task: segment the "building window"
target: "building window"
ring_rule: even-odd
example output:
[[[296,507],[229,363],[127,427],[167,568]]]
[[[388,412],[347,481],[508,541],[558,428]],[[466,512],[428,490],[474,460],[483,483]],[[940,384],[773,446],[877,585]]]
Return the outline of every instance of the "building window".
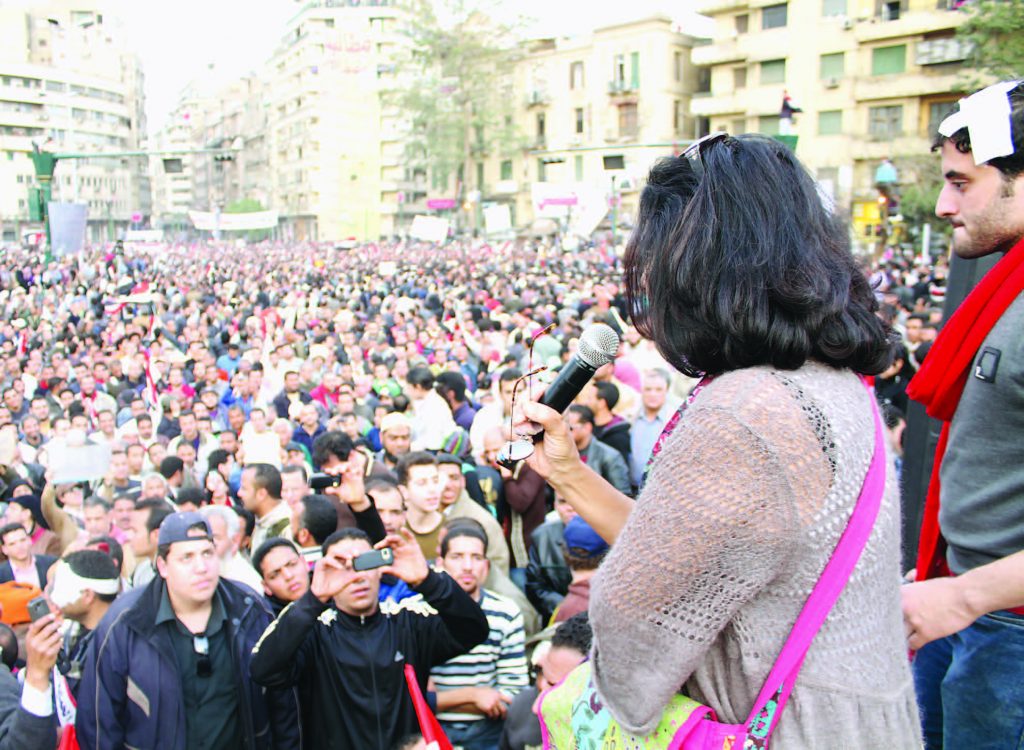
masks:
[[[956,99],[927,103],[927,135],[929,139],[933,139],[937,134],[939,125],[951,112],[953,107],[956,103]]]
[[[537,182],[546,182],[546,171],[547,163],[542,159],[537,159]]]
[[[898,20],[903,9],[901,0],[876,0],[876,16],[884,21]]]
[[[760,65],[760,81],[761,85],[785,83],[786,63],[785,59],[777,60],[763,61]]]
[[[820,78],[824,80],[835,78],[841,78],[844,74],[844,66],[845,58],[843,52],[836,53],[824,54],[820,56]]]
[[[785,27],[787,24],[787,10],[788,6],[785,2],[777,5],[767,6],[762,9],[762,30]]]
[[[584,133],[584,108],[575,108],[575,133],[579,135]]]
[[[676,135],[680,135],[683,130],[683,125],[684,117],[682,103],[679,99],[673,100],[673,133]]]
[[[743,118],[739,118],[731,121],[729,130],[731,135],[739,135],[746,132],[746,120]]]
[[[818,131],[819,135],[837,135],[842,133],[842,110],[830,110],[828,111],[820,111],[818,114]]]
[[[546,134],[546,120],[545,113],[541,112],[536,114],[536,135],[538,139],[544,138]]]
[[[906,68],[906,45],[896,45],[887,47],[880,47],[872,49],[872,75],[886,75],[904,73]]]
[[[639,89],[640,63],[640,56],[639,52],[631,52],[631,89],[635,91]]]
[[[696,93],[711,93],[711,68],[706,66],[697,68],[697,80]]]
[[[695,138],[700,138],[710,134],[710,118],[703,116],[697,116],[695,120]]]
[[[903,116],[903,109],[902,105],[870,107],[869,116],[868,131],[870,136],[876,139],[886,139],[901,136],[903,132],[902,120]]]
[[[626,76],[626,70],[625,55],[619,54],[615,56],[614,62],[613,79],[620,90],[624,87]]]
[[[747,84],[747,68],[745,67],[739,67],[733,68],[733,76],[734,90],[738,90],[746,88]]]
[[[570,64],[570,81],[569,85],[571,90],[582,89],[584,85],[584,63],[581,61],[575,61]]]
[[[748,32],[749,24],[749,18],[748,14],[740,14],[735,17],[735,29],[737,34],[744,34]]]
[[[636,137],[638,130],[637,107],[636,103],[627,103],[619,106],[619,133],[620,137]]]
[[[765,135],[779,135],[779,117],[776,115],[759,116],[759,123],[758,132]]]
[[[677,82],[682,82],[683,78],[683,53],[679,51],[674,52],[673,60],[674,80]]]
[[[574,168],[575,180],[578,182],[582,182],[584,178],[583,163],[583,155],[575,155],[574,160]]]
[[[822,7],[822,16],[827,17],[842,16],[847,14],[847,0],[823,0]]]

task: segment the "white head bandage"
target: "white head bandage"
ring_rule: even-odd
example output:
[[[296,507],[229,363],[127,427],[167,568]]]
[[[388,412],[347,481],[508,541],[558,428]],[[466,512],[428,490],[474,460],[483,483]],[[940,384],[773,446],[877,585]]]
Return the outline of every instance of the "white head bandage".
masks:
[[[59,608],[63,608],[78,600],[86,590],[91,590],[98,594],[116,595],[120,589],[120,582],[118,578],[110,579],[103,578],[99,579],[81,577],[76,574],[66,562],[60,561],[57,565],[57,570],[54,577],[50,599]]]
[[[972,153],[976,165],[981,165],[993,159],[1014,153],[1011,122],[1011,109],[1008,93],[1022,81],[1004,81],[988,87],[970,96],[960,100],[958,111],[945,118],[938,128],[938,132],[947,138],[966,127],[969,133]]]

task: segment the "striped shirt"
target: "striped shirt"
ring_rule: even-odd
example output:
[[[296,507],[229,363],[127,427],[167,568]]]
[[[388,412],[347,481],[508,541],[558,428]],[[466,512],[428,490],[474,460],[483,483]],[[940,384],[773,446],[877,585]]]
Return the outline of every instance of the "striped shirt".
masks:
[[[454,658],[432,670],[431,674],[438,692],[465,687],[491,687],[512,697],[529,684],[529,680],[525,650],[525,635],[522,615],[518,606],[510,599],[482,588],[483,595],[479,602],[488,622],[490,630],[487,639],[467,653]],[[484,715],[450,712],[438,713],[438,719],[445,721],[471,721],[484,719]]]

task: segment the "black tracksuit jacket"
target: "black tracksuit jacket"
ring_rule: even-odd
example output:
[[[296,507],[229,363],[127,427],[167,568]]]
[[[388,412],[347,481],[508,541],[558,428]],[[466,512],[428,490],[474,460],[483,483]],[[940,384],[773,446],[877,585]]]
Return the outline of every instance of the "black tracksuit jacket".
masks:
[[[298,686],[303,730],[303,746],[312,750],[391,750],[402,738],[420,731],[404,676],[404,664],[412,664],[424,696],[430,669],[472,649],[487,638],[490,629],[481,608],[447,574],[431,572],[416,590],[422,595],[364,617],[345,615],[332,604],[322,603],[310,592],[288,606],[270,626],[254,649],[249,671],[254,681],[267,687]]]

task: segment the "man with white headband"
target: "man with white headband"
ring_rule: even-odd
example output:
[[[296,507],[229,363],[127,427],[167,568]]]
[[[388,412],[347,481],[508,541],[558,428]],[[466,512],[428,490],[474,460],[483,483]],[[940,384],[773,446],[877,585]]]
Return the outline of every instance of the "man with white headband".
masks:
[[[1018,747],[1024,720],[1024,692],[1019,674],[1024,652],[1024,463],[1019,452],[1024,432],[1024,81],[996,83],[962,100],[940,126],[935,149],[941,151],[944,186],[937,201],[936,214],[952,223],[954,249],[959,258],[974,259],[998,253],[1002,256],[947,321],[907,393],[925,405],[929,415],[943,422],[922,522],[915,583],[903,587],[903,611],[909,647],[915,650],[914,674],[927,748],[975,748]]]
[[[120,592],[119,568],[110,556],[97,550],[80,550],[69,554],[57,563],[49,596],[51,603],[59,609],[63,617],[78,624],[66,637],[58,659],[54,684],[57,715],[61,726],[74,723],[77,690],[86,653],[94,630]]]

